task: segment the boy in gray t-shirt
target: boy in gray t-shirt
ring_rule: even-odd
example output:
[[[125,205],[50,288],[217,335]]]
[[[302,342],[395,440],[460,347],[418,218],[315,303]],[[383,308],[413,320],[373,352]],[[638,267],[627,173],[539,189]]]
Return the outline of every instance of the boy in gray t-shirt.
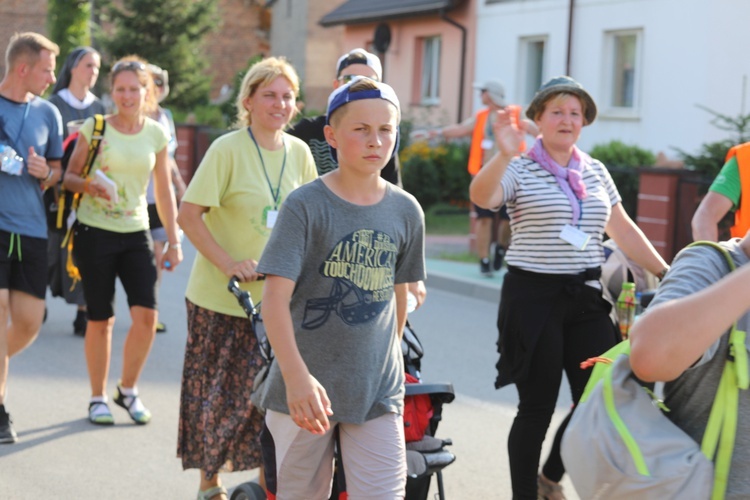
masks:
[[[403,498],[406,472],[402,418],[403,400],[403,363],[399,340],[406,320],[406,284],[425,279],[423,211],[411,195],[379,178],[380,171],[395,151],[400,110],[397,97],[389,86],[363,77],[341,87],[330,94],[325,135],[338,158],[339,168],[291,193],[284,204],[257,270],[267,276],[263,297],[264,324],[276,355],[259,401],[267,411],[263,436],[264,456],[272,459],[266,469],[267,489],[278,498],[328,498],[331,488],[334,428],[338,427],[348,491],[352,497]]]

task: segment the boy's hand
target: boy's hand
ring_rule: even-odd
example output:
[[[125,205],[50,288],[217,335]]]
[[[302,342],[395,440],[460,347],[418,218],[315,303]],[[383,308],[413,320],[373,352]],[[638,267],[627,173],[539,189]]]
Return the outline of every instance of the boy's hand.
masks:
[[[297,381],[290,381],[286,384],[287,400],[291,418],[300,427],[314,434],[322,435],[330,429],[330,424],[328,417],[333,415],[330,401],[324,388],[313,376],[309,374]]]

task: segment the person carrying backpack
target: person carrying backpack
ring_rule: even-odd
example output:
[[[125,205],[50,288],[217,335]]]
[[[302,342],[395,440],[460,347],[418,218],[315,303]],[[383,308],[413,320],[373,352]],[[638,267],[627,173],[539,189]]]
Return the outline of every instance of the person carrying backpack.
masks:
[[[699,443],[702,439],[728,352],[728,331],[736,320],[738,330],[747,332],[750,327],[750,264],[750,231],[743,237],[719,243],[730,253],[737,269],[730,273],[728,265],[721,253],[707,246],[690,247],[681,251],[675,259],[648,310],[634,325],[630,333],[631,348],[630,363],[635,375],[644,382],[665,381],[664,402],[669,411],[666,415],[679,427]],[[736,437],[726,489],[726,499],[750,498],[750,477],[747,473],[750,463],[750,391],[740,390]]]

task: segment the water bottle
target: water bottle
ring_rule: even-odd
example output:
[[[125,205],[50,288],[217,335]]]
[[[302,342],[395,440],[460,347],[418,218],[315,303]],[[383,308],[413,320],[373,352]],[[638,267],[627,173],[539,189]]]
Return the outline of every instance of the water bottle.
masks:
[[[1,171],[11,175],[22,175],[24,161],[10,145],[0,144],[0,169]]]
[[[616,309],[619,327],[623,339],[627,339],[630,328],[634,322],[636,307],[635,284],[631,282],[624,282],[622,285],[622,289],[618,297],[616,305]]]
[[[411,292],[407,292],[407,313],[410,313],[415,311],[417,307],[418,303],[417,297],[412,293]]]

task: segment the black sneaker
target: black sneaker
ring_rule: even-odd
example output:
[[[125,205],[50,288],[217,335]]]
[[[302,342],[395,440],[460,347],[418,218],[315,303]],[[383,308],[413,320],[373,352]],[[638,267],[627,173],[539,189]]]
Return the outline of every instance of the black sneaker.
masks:
[[[3,406],[3,409],[0,409],[0,444],[11,444],[17,442],[17,435],[13,428],[11,419],[9,414],[5,411]]]
[[[78,310],[76,317],[73,323],[74,335],[79,336],[85,336],[85,332],[87,327],[87,322],[86,311],[82,310]]]
[[[488,258],[485,258],[480,260],[480,274],[485,277],[492,277],[493,275],[492,271],[490,268],[490,262]]]
[[[156,326],[156,333],[165,333],[167,332],[167,328],[165,324],[163,322],[159,321]]]
[[[495,249],[494,257],[493,262],[493,269],[498,272],[501,268],[503,263],[506,250],[498,244]]]

